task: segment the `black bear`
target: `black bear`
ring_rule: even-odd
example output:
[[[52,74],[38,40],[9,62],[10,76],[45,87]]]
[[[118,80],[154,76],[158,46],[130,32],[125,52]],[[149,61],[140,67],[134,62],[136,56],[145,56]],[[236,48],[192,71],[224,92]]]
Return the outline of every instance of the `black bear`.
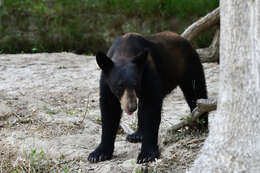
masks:
[[[100,145],[89,155],[88,160],[92,162],[104,161],[112,158],[114,147],[114,143],[120,120],[123,109],[127,114],[131,114],[138,109],[138,128],[135,133],[127,136],[127,140],[131,142],[142,142],[141,151],[137,159],[137,163],[141,163],[153,161],[160,156],[157,142],[158,138],[158,132],[161,119],[161,113],[163,98],[179,85],[192,112],[196,105],[196,100],[200,98],[207,98],[207,94],[205,78],[203,68],[198,55],[189,42],[175,33],[171,32],[162,32],[156,34],[144,36],[134,33],[128,33],[118,38],[114,41],[107,54],[100,52],[96,54],[96,60],[98,65],[102,69],[100,83],[100,103],[102,126],[102,135]],[[207,121],[206,113],[203,118]]]

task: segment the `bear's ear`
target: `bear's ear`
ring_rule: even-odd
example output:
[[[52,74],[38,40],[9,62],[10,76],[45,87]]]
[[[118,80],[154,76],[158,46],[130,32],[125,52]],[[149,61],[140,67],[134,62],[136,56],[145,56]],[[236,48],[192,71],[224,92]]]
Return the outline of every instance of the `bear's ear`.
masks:
[[[148,53],[148,49],[146,49],[140,53],[133,59],[133,63],[134,63],[139,66],[143,66],[146,62],[148,55],[149,51]]]
[[[111,71],[109,70],[113,67],[113,63],[112,60],[107,57],[106,54],[105,54],[102,52],[97,52],[96,55],[96,61],[99,67],[105,72]]]

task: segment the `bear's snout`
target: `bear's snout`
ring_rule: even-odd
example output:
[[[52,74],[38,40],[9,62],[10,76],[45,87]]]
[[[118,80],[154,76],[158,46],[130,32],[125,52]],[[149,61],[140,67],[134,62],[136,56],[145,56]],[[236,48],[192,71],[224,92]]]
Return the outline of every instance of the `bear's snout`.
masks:
[[[132,103],[128,105],[128,109],[127,113],[130,115],[131,114],[137,110],[137,103],[135,102],[136,103]]]
[[[137,110],[137,99],[135,90],[131,89],[126,89],[123,94],[120,100],[121,106],[124,111],[129,115],[130,115]]]

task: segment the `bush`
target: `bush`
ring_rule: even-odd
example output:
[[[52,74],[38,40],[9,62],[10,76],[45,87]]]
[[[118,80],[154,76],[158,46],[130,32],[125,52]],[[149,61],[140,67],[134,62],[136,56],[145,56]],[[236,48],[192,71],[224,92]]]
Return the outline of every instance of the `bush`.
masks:
[[[113,39],[117,36],[127,32],[136,32],[144,34],[148,34],[158,32],[165,30],[170,30],[180,32],[195,20],[218,6],[218,0],[124,0],[39,0],[5,0],[0,8],[0,51],[7,53],[34,52],[51,52],[70,51],[78,53],[91,53],[100,50],[106,50]],[[210,33],[194,44],[199,46],[208,44],[212,34]]]

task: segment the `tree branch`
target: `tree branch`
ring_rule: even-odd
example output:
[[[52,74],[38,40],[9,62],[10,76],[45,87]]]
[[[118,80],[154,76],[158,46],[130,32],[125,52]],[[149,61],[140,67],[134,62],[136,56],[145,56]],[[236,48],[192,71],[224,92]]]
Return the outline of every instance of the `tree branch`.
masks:
[[[198,53],[200,57],[201,62],[216,62],[219,58],[219,43],[220,33],[220,29],[217,29],[212,42],[210,46],[207,48],[198,49],[196,50]]]
[[[192,41],[196,38],[203,32],[216,25],[219,25],[220,21],[220,10],[221,9],[217,8],[216,9],[209,13],[205,16],[201,18],[188,27],[181,35],[181,36],[190,41]],[[198,53],[202,62],[216,62],[219,58],[219,40],[220,32],[218,28],[211,44],[208,48],[198,49],[197,50]]]
[[[188,27],[181,35],[183,37],[190,41],[194,40],[200,33],[220,23],[220,12],[219,8],[216,8],[216,9],[209,13],[205,16],[200,19]]]

